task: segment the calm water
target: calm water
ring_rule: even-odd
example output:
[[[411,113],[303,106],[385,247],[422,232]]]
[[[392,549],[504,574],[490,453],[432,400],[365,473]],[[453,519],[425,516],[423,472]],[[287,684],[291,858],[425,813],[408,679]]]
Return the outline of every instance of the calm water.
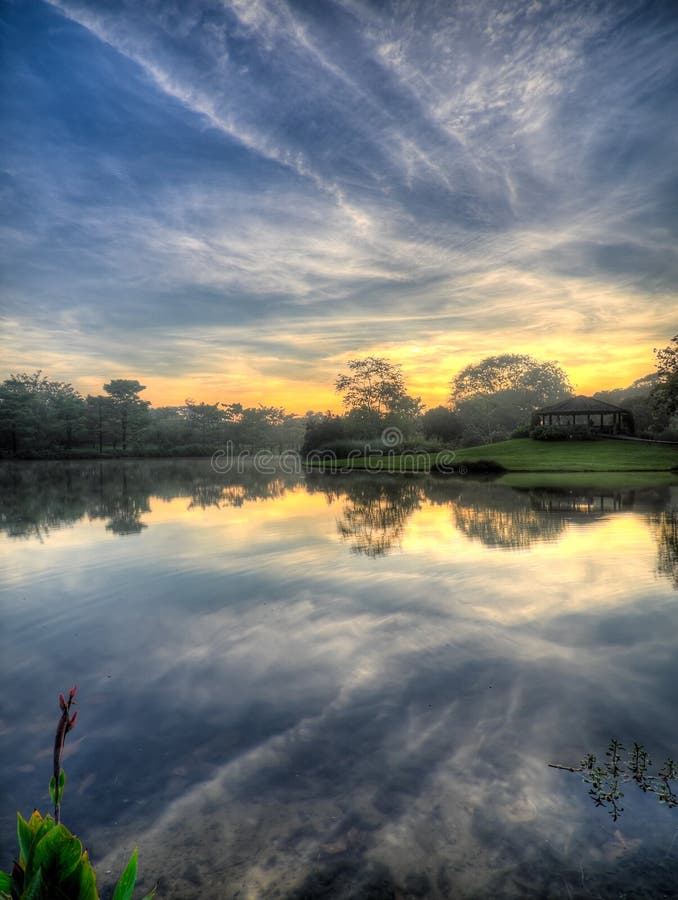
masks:
[[[449,479],[391,477],[216,475],[204,461],[8,465],[0,468],[2,495],[2,662],[3,672],[0,846],[2,868],[12,861],[15,809],[45,808],[58,692],[79,683],[79,722],[67,742],[64,821],[88,843],[105,888],[138,843],[144,888],[158,881],[164,898],[668,897],[678,895],[678,814],[629,784],[618,821],[592,803],[580,776],[548,768],[547,762],[576,764],[588,750],[603,754],[611,737],[645,743],[656,762],[678,754],[678,488],[545,490]]]

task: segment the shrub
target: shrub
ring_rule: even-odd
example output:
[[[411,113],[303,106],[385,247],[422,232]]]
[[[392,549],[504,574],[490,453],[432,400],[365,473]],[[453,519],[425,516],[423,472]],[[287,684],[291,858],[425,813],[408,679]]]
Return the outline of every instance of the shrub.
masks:
[[[431,467],[430,473],[440,475],[458,475],[477,474],[488,475],[501,474],[506,471],[505,467],[499,463],[493,460],[480,459],[480,460],[463,461],[458,465],[452,462],[448,464],[435,462]]]
[[[533,440],[550,441],[563,441],[567,440],[588,441],[593,441],[598,439],[600,435],[592,430],[586,425],[567,425],[547,426],[539,425],[534,427],[530,430],[529,435]]]

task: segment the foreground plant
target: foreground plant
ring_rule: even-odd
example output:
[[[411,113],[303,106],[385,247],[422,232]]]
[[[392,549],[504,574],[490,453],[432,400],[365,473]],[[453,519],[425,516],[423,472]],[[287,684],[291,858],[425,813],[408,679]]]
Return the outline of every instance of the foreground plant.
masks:
[[[582,773],[584,782],[590,785],[589,793],[596,806],[605,806],[615,822],[624,810],[620,803],[624,795],[621,788],[624,783],[634,782],[643,792],[655,794],[660,802],[672,808],[678,805],[678,797],[675,792],[673,783],[678,779],[678,765],[669,757],[660,769],[653,774],[650,770],[652,761],[643,745],[634,742],[632,749],[625,758],[623,754],[625,749],[619,741],[612,739],[605,753],[607,759],[599,763],[595,754],[588,753],[577,766],[568,766],[548,763],[550,767],[571,772]]]
[[[66,736],[76,724],[77,712],[71,714],[71,708],[75,701],[77,686],[73,686],[66,700],[62,693],[59,697],[61,715],[57,728],[54,747],[54,770],[48,787],[54,807],[54,816],[43,816],[36,809],[27,821],[17,813],[17,830],[20,859],[15,860],[11,873],[0,872],[0,897],[15,900],[99,900],[96,884],[96,876],[87,852],[79,841],[60,821],[60,808],[66,781],[61,762]],[[138,853],[135,849],[115,889],[113,900],[130,900],[137,877]],[[155,895],[154,888],[143,900],[151,900]]]

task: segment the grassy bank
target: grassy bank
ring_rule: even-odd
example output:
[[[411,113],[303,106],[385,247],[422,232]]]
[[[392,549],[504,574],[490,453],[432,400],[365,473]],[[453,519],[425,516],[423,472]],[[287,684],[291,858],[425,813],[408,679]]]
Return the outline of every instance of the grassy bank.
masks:
[[[678,472],[659,472],[655,471],[635,472],[621,472],[508,472],[496,479],[497,483],[505,484],[511,487],[530,489],[536,487],[555,490],[584,491],[591,489],[622,490],[657,488],[674,485],[678,487]]]
[[[510,440],[493,444],[467,448],[448,454],[440,454],[440,458],[456,470],[467,466],[470,472],[480,461],[486,461],[507,472],[582,473],[608,472],[615,473],[669,472],[678,469],[678,449],[646,444],[610,440],[549,442],[535,441],[527,438]],[[374,471],[408,472],[427,471],[436,459],[436,454],[422,454],[388,455],[337,462],[335,466]],[[312,466],[317,469],[331,468],[320,463]]]
[[[678,449],[661,447],[656,445],[612,440],[547,442],[526,438],[506,441],[495,444],[463,449],[456,452],[455,463],[474,462],[483,459],[495,462],[512,472],[603,472],[666,471],[678,467]]]

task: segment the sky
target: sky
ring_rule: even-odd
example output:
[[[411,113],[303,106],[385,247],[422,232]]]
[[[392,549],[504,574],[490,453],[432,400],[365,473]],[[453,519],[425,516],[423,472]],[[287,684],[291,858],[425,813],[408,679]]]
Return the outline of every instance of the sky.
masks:
[[[463,366],[497,353],[517,352],[559,361],[580,393],[622,386],[655,369],[652,348],[666,346],[678,329],[678,7],[674,2],[569,0],[138,0],[1,0],[1,265],[0,376],[36,369],[94,394],[113,377],[139,378],[154,406],[196,400],[284,405],[294,412],[340,407],[333,383],[350,358],[377,354],[402,364],[407,388],[430,406],[447,401],[450,380]]]

